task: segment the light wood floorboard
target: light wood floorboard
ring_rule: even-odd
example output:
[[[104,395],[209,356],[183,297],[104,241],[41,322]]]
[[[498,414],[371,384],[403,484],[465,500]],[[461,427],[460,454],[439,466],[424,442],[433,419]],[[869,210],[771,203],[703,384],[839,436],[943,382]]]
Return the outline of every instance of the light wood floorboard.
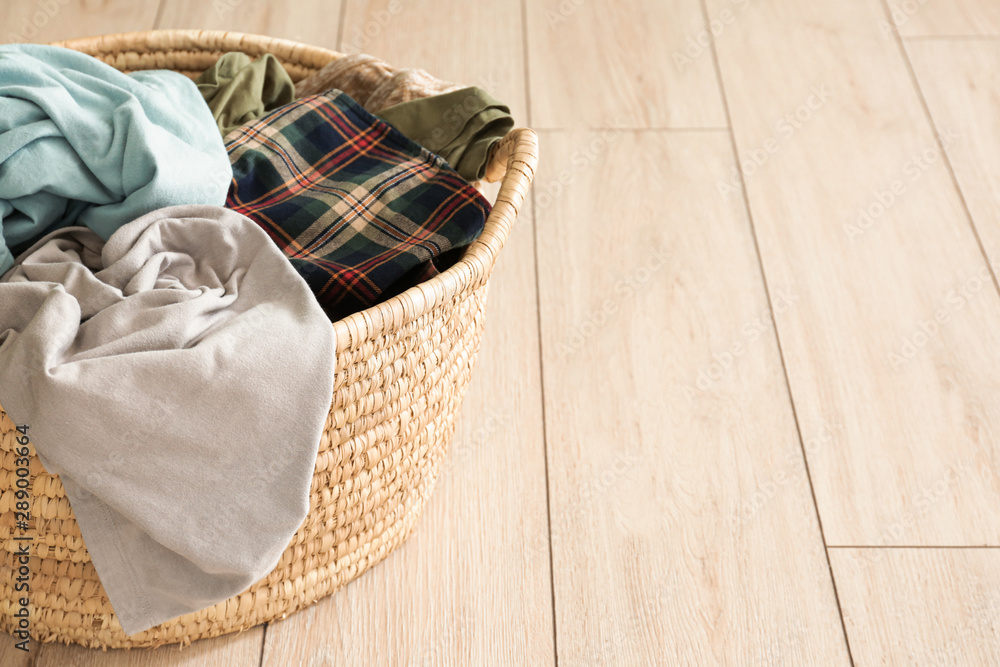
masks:
[[[247,667],[257,667],[260,663],[264,627],[257,627],[238,634],[231,634],[195,642],[188,647],[168,646],[152,649],[116,650],[109,651],[93,650],[76,645],[46,644],[41,647],[37,658],[31,667]]]
[[[741,199],[719,199],[714,185],[734,164],[726,133],[620,133],[542,133],[545,150],[536,192],[545,389],[558,650],[561,665],[741,665],[806,664],[809,656],[824,655],[829,665],[848,665],[846,646],[747,218]],[[574,174],[559,196],[546,199],[547,186],[565,169]],[[590,164],[572,157],[604,145]]]
[[[337,49],[342,0],[164,0],[157,27],[163,29],[188,29],[225,30],[255,34],[264,34],[331,49]]]
[[[812,434],[826,424],[841,427],[831,444],[807,453],[828,545],[1000,545],[1000,489],[988,476],[1000,456],[1000,375],[996,371],[996,351],[1000,346],[1000,299],[897,40],[882,39],[875,24],[885,11],[878,0],[831,4],[779,0],[753,5],[718,44],[719,62],[765,273],[771,285],[794,291],[800,300],[776,319],[801,431]],[[717,195],[741,199],[739,187],[724,187]],[[721,0],[707,1],[710,13],[725,3]]]
[[[896,28],[903,37],[988,35],[1000,37],[1000,4],[992,0],[887,0],[892,13],[885,21],[886,26]]]
[[[987,254],[995,267],[1000,260],[1000,209],[997,205],[997,195],[1000,191],[1000,126],[997,122],[1000,114],[1000,40],[939,41],[915,40],[906,42],[906,48],[920,86],[940,136],[954,134],[959,138],[945,149],[971,216]]]
[[[16,648],[16,645],[19,640],[9,636],[0,634],[0,665],[4,665],[4,667],[32,667],[33,661],[37,658],[40,648],[38,643],[29,639],[28,651],[22,651]]]
[[[724,127],[725,119],[717,87],[704,84],[714,80],[708,35],[697,0],[632,0],[611,3],[582,0],[526,0],[529,62],[533,123],[536,128],[667,127]],[[738,19],[739,9],[730,9],[733,22]]]
[[[0,43],[44,43],[72,38],[128,31],[147,30],[153,27],[160,0],[4,0],[0,5]]]
[[[880,666],[991,667],[1000,661],[1000,549],[831,549],[830,554],[857,667]]]

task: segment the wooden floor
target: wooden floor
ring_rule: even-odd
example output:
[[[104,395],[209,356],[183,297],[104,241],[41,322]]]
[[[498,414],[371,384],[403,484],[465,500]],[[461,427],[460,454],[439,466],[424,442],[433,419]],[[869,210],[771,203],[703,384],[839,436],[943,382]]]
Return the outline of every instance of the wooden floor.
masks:
[[[539,130],[543,155],[531,202],[503,255],[493,285],[487,337],[447,467],[413,537],[383,563],[338,594],[283,621],[183,649],[103,653],[49,645],[24,656],[0,640],[0,665],[123,665],[337,665],[1000,665],[1000,300],[994,263],[1000,259],[1000,4],[990,0],[406,0],[4,0],[0,8],[1,41],[34,41],[152,28],[208,28],[264,33],[347,51],[365,51],[454,80],[482,86],[510,103],[521,123]]]

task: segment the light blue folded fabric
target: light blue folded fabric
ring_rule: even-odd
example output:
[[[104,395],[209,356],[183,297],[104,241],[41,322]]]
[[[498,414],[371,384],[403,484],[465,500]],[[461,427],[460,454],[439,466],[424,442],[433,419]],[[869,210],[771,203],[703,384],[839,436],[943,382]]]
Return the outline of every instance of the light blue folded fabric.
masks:
[[[168,71],[147,71],[126,75],[90,56],[68,49],[41,45],[19,44],[0,46],[0,276],[13,265],[13,251],[24,251],[35,241],[55,229],[72,225],[87,225],[105,241],[121,226],[159,208],[183,204],[224,205],[232,174],[230,162],[213,116],[194,83],[183,75]]]

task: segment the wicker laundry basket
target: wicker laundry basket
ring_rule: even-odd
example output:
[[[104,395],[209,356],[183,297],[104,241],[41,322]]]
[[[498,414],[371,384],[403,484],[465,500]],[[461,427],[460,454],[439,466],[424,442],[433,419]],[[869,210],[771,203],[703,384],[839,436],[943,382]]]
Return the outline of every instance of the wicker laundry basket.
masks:
[[[0,410],[0,589],[0,630],[13,632],[19,594],[15,593],[17,536],[30,535],[30,632],[36,640],[75,643],[97,648],[146,647],[185,642],[245,629],[282,617],[325,597],[386,557],[407,537],[430,491],[454,430],[456,418],[477,356],[484,320],[488,279],[531,181],[538,156],[536,138],[532,130],[518,129],[507,135],[491,158],[487,179],[503,183],[484,232],[458,263],[440,275],[381,304],[334,323],[337,342],[336,376],[332,405],[319,448],[308,517],[296,533],[276,568],[265,578],[241,594],[200,612],[192,613],[128,638],[122,631],[94,569],[58,475],[48,475],[32,452],[29,531],[15,530],[16,426]],[[226,51],[242,51],[252,56],[268,53],[278,56],[296,82],[342,54],[284,40],[234,33],[194,31],[156,31],[105,36],[60,43],[95,56],[123,71],[168,68],[196,76]]]

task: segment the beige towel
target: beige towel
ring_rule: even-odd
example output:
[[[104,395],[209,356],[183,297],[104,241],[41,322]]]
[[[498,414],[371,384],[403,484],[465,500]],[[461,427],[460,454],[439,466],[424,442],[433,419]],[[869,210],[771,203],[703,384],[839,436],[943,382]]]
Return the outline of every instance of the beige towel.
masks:
[[[118,229],[105,245],[95,233],[83,227],[64,228],[40,240],[0,282],[0,404],[18,424],[26,424],[43,466],[61,476],[92,560],[125,633],[131,634],[237,595],[271,571],[306,515],[318,445],[331,402],[335,351],[332,326],[308,288],[279,249],[254,222],[230,210],[208,206],[182,206],[155,211]]]

